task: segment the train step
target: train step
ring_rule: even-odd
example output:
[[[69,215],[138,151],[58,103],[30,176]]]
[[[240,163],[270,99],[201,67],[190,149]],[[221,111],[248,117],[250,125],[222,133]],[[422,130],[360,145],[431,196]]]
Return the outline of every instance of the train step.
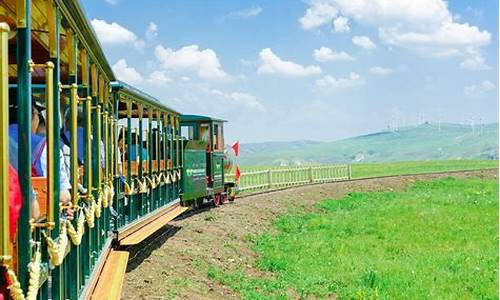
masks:
[[[131,228],[125,232],[118,234],[118,239],[121,246],[129,246],[138,244],[158,230],[164,226],[169,222],[184,212],[189,208],[187,207],[183,207],[178,203],[161,211],[148,220],[144,220],[144,221],[137,224],[139,226],[133,226],[136,228]]]
[[[92,293],[90,299],[95,300],[99,300],[106,299],[111,300],[116,299],[120,299],[124,276],[127,267],[129,252],[127,251],[121,251],[111,250],[109,253],[105,263],[98,278],[95,288]]]

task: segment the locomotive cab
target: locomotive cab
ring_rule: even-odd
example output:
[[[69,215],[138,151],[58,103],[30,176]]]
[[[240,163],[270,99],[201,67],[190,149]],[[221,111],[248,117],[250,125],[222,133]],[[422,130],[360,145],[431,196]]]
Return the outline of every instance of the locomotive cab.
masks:
[[[184,175],[185,180],[183,189],[184,193],[183,198],[184,201],[191,201],[195,204],[199,203],[205,198],[212,199],[215,205],[225,202],[228,198],[225,186],[224,173],[224,136],[223,125],[227,121],[206,116],[194,115],[181,115],[180,119],[181,133],[185,139],[184,154]]]

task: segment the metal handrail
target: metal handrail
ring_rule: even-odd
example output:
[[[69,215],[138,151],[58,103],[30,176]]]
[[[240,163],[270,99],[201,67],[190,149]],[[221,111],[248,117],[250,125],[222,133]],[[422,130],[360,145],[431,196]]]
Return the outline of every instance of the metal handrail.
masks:
[[[8,116],[9,95],[8,92],[8,36],[10,29],[7,23],[0,23],[0,197],[1,201],[0,212],[0,263],[10,258],[9,227],[9,187],[8,185],[9,181],[8,177],[9,161]]]

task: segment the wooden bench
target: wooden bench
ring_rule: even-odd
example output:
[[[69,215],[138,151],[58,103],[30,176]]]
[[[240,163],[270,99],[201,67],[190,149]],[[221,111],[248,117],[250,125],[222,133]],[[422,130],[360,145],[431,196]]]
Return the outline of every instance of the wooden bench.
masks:
[[[47,211],[47,194],[48,190],[47,185],[47,178],[45,177],[32,177],[32,186],[36,194],[38,205],[39,203],[40,215],[41,216],[42,216],[46,215]]]
[[[135,161],[131,161],[131,174],[136,175],[138,174],[138,168],[139,164]],[[148,173],[149,166],[148,161],[147,162],[146,160],[142,162],[142,169],[144,173]],[[158,168],[156,159],[155,161],[154,159],[152,162],[152,168],[153,172],[156,172]],[[164,160],[160,160],[160,169],[162,170],[166,167],[165,162]],[[127,165],[126,161],[123,165],[123,174],[126,175],[127,173]],[[171,160],[167,160],[167,165],[171,165]]]

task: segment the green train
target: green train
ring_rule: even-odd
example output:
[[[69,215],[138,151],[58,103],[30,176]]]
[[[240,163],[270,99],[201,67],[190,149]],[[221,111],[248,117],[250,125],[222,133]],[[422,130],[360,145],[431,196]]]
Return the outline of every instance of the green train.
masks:
[[[213,202],[215,206],[234,200],[236,189],[234,182],[226,182],[225,177],[225,173],[230,169],[231,163],[225,153],[223,129],[224,120],[213,118],[207,116],[189,115],[181,115],[180,118],[181,131],[186,138],[183,154],[184,155],[183,182],[183,200],[194,204],[194,206],[199,206],[203,201],[207,199]]]
[[[224,120],[203,116],[181,114],[150,95],[117,79],[108,62],[90,24],[77,0],[0,0],[0,213],[0,299],[118,299],[128,259],[127,247],[139,244],[186,210],[208,202],[216,206],[234,200],[238,184],[225,179],[230,170],[224,142]]]

